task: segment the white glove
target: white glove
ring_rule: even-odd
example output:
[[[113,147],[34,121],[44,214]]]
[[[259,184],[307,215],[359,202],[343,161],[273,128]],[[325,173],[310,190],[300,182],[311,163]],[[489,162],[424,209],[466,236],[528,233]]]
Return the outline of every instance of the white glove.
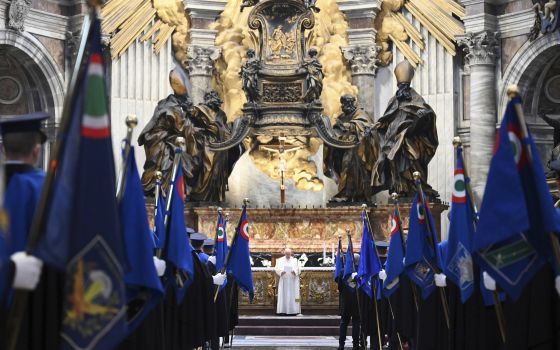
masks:
[[[483,273],[483,279],[484,287],[488,290],[492,291],[496,290],[496,283],[494,279],[485,271]]]
[[[213,264],[215,267],[216,263],[216,256],[211,256],[208,258],[208,262]]]
[[[381,269],[378,275],[380,280],[385,281],[387,277],[386,271],[383,268],[382,271]]]
[[[24,252],[20,251],[10,256],[15,265],[15,274],[12,286],[17,289],[34,290],[39,282],[42,270],[43,262],[39,259]]]
[[[351,279],[350,277],[351,280],[355,280],[356,276],[357,276],[357,272],[353,272],[351,275]]]
[[[560,295],[560,275],[558,276],[556,276],[555,281],[555,287],[558,294]]]
[[[221,286],[225,283],[226,278],[226,274],[224,273],[219,273],[215,275],[211,277],[213,277],[213,281],[214,285]]]
[[[154,264],[155,267],[158,275],[160,277],[164,275],[166,268],[166,263],[165,261],[154,256],[153,258]]]
[[[447,286],[446,281],[446,275],[442,273],[440,274],[436,273],[434,277],[435,277],[435,283],[437,287],[445,287]]]

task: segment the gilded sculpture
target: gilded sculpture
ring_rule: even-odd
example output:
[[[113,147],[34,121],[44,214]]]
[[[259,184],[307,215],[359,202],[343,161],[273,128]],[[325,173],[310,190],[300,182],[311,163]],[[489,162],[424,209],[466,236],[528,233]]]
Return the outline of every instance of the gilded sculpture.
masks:
[[[390,193],[395,192],[402,196],[411,197],[415,194],[416,190],[413,173],[419,171],[422,177],[424,190],[429,197],[436,198],[439,194],[427,184],[428,164],[434,155],[438,145],[438,139],[436,127],[436,116],[433,110],[425,101],[409,84],[414,76],[414,67],[406,60],[397,65],[394,72],[398,83],[398,89],[395,95],[389,102],[384,114],[373,127],[373,132],[377,136],[379,144],[379,155],[373,168],[371,182],[375,192],[388,189]]]

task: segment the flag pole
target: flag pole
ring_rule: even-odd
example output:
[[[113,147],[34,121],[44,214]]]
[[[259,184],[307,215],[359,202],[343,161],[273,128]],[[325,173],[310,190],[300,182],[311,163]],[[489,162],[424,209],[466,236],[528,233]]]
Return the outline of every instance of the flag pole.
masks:
[[[222,214],[223,210],[221,207],[219,207],[217,208],[218,216],[218,221],[216,226],[216,230],[215,234],[214,243],[212,254],[212,256],[215,256],[216,254],[216,247],[218,239],[218,231],[219,219]],[[225,232],[224,233],[225,235]]]
[[[121,169],[117,183],[116,198],[117,196],[117,203],[120,203],[124,194],[124,190],[126,183],[126,177],[128,169],[128,160],[130,153],[132,136],[134,128],[138,125],[138,119],[135,114],[131,114],[126,116],[125,122],[127,129],[127,133],[122,145],[122,153],[123,151]]]
[[[185,139],[182,137],[177,137],[176,142],[175,153],[173,161],[172,170],[166,203],[166,210],[164,218],[164,235],[166,235],[165,244],[167,244],[168,240],[168,230],[169,214],[171,207],[172,199],[174,194],[175,180],[181,161],[181,156],[185,149]],[[157,248],[156,251],[156,257],[161,258],[163,252],[161,248]]]
[[[520,125],[521,130],[521,135],[523,140],[527,139],[529,135],[522,107],[520,103],[515,103],[514,107],[517,113]],[[560,243],[557,236],[552,232],[550,232],[549,235],[553,252],[555,257],[557,267],[560,268]],[[510,100],[515,97],[519,96],[519,89],[517,85],[512,85],[508,87],[507,92],[508,97]],[[530,145],[525,142],[524,141],[523,146],[527,153],[527,157],[530,163],[533,159],[532,151]]]
[[[240,220],[236,229],[235,230],[234,235],[232,239],[231,247],[228,251],[228,253],[226,256],[223,267],[220,269],[220,273],[225,273],[231,256],[231,253],[237,241],[237,236],[239,235],[239,231],[241,228],[241,218],[240,216]],[[246,210],[247,204],[250,202],[248,198],[244,198],[243,200],[242,211]],[[219,287],[215,290],[214,297],[214,303],[216,302],[218,295],[219,291]]]
[[[495,288],[492,292],[492,295],[495,307],[495,311],[497,318],[502,341],[505,345],[506,342],[505,321],[504,313],[501,302],[499,296],[498,292]],[[475,197],[471,187],[466,164],[465,164],[463,156],[461,151],[461,162],[463,165],[463,172],[466,180],[465,184],[468,195],[470,198],[471,209],[474,215],[472,219],[472,224],[476,227],[477,221],[478,223],[477,216],[478,210]],[[462,142],[461,138],[457,136],[453,138],[453,146],[457,149],[462,148]]]
[[[361,339],[360,344],[360,348],[366,349],[367,345],[365,344],[366,340],[361,323],[364,321],[362,317],[362,312],[360,304],[359,293],[359,288],[356,282],[356,297],[358,310],[358,314],[360,321],[360,337]],[[352,252],[351,256],[353,269],[355,269],[355,261],[354,256],[353,245],[351,239],[351,233],[349,228],[346,228],[346,231],[349,242],[352,244]]]
[[[429,232],[429,236],[428,238],[436,256],[437,258],[437,248],[436,243],[433,238],[434,236],[434,232],[432,232],[432,224],[431,219],[429,214],[428,216],[428,208],[427,204],[422,187],[421,180],[421,176],[420,172],[416,171],[413,174],[416,184],[420,199],[424,208],[426,224]],[[445,287],[438,287],[439,292],[444,314],[446,323],[448,330],[451,330],[450,324],[449,313],[449,309],[446,295],[445,291]],[[436,273],[440,274],[442,272],[436,262],[432,267]]]
[[[65,135],[68,131],[71,123],[73,102],[76,94],[78,84],[80,83],[79,78],[83,75],[84,67],[84,59],[87,57],[86,50],[87,43],[93,28],[93,23],[96,17],[96,6],[100,5],[100,1],[88,0],[88,15],[84,17],[84,21],[82,25],[80,45],[72,73],[63,107],[60,126],[60,134]],[[55,176],[59,162],[66,139],[65,137],[59,137],[54,144],[47,172],[35,214],[31,225],[27,242],[26,251],[29,255],[32,253],[42,235],[47,215],[47,208],[53,193]],[[22,320],[27,308],[27,299],[28,291],[20,290],[16,290],[10,310],[7,316],[7,327],[9,335],[6,344],[6,349],[11,350],[15,349],[20,330]]]
[[[399,230],[399,234],[401,238],[401,242],[404,255],[406,256],[406,247],[404,238],[402,230],[402,223],[400,214],[399,201],[399,196],[396,192],[392,192],[391,197],[393,200],[394,205],[396,212],[398,224],[400,229]],[[414,302],[415,304],[416,312],[419,312],[419,301],[417,292],[416,287],[413,283],[410,284],[413,295]]]
[[[372,240],[376,254],[379,265],[381,268],[381,262],[379,258],[379,253],[375,244],[375,241],[372,229],[371,228],[369,217],[367,210],[367,204],[363,203],[362,206],[362,210],[366,220],[366,223],[368,227],[368,231]],[[380,331],[379,316],[377,298],[376,286],[372,285],[372,289],[374,298],[374,305],[376,317],[377,324],[377,328],[379,344],[379,348],[382,349],[381,330]],[[394,314],[392,312],[391,300],[387,298],[390,309],[394,320],[395,320]],[[399,332],[397,330],[397,334],[401,350],[402,350],[402,345]]]

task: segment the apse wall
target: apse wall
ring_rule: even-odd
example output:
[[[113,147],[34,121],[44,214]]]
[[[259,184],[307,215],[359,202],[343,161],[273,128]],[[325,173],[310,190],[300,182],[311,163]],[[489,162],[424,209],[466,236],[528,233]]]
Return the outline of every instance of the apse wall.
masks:
[[[170,39],[158,55],[153,54],[153,45],[149,42],[142,43],[137,41],[118,59],[111,62],[111,115],[113,146],[118,172],[120,168],[120,150],[121,142],[126,134],[125,118],[129,114],[135,114],[138,118],[138,125],[134,131],[132,145],[137,146],[137,140],[138,136],[151,117],[158,101],[166,97],[172,92],[168,79],[169,72],[174,66]],[[137,147],[135,153],[140,173],[145,160],[144,149]]]

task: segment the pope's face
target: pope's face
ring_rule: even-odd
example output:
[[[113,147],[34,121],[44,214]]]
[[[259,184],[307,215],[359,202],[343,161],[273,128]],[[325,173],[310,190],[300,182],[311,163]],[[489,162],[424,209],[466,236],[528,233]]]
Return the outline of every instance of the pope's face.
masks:
[[[292,250],[290,249],[286,249],[284,253],[285,253],[285,257],[289,259],[292,255]]]

